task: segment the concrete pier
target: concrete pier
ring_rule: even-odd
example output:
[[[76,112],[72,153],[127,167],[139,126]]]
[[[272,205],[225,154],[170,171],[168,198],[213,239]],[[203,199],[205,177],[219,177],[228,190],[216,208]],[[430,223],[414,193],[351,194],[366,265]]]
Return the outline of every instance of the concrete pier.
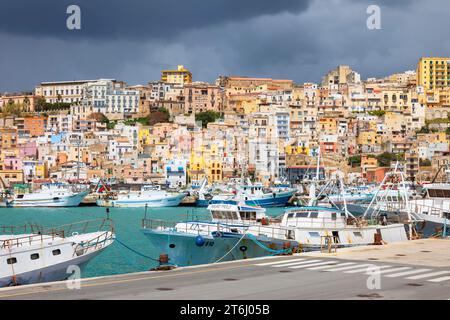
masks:
[[[50,283],[0,289],[0,299],[191,299],[195,300],[210,299],[276,299],[450,299],[450,258],[448,254],[450,247],[450,240],[441,240],[427,239],[389,245],[343,249],[333,254],[309,253],[290,256],[272,257],[201,266],[182,268],[169,271],[156,271],[104,277],[81,280],[81,289],[69,289],[66,282]]]

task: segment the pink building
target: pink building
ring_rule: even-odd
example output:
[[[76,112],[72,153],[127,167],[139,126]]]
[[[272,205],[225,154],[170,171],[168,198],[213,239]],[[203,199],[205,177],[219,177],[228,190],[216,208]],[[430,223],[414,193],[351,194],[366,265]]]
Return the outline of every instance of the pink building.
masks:
[[[22,170],[23,165],[22,164],[22,160],[19,158],[15,156],[11,155],[5,155],[5,157],[3,163],[3,170]]]
[[[37,150],[37,145],[35,141],[30,141],[32,142],[29,142],[21,144],[18,145],[19,151],[19,157],[22,159],[26,157],[30,157],[32,158],[37,157],[38,149]]]

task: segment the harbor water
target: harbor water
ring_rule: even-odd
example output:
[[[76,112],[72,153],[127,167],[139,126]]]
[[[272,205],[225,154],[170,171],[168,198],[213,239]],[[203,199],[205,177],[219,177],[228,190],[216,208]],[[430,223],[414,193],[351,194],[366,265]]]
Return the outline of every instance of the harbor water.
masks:
[[[46,227],[57,227],[61,225],[87,220],[102,218],[106,217],[106,209],[99,207],[75,207],[71,208],[0,208],[0,225],[17,226],[33,223]],[[82,278],[146,271],[156,266],[156,262],[135,253],[126,248],[116,240],[112,245],[96,257],[91,260],[82,273]],[[120,241],[143,255],[157,259],[160,254],[151,244],[141,231],[141,221],[145,213],[145,208],[110,208],[109,216],[114,221],[116,237]],[[206,208],[186,207],[167,207],[165,208],[149,208],[146,214],[147,218],[171,221],[179,221],[195,219],[208,219],[209,214]],[[266,211],[266,215],[275,216],[283,213],[284,208],[271,208]]]

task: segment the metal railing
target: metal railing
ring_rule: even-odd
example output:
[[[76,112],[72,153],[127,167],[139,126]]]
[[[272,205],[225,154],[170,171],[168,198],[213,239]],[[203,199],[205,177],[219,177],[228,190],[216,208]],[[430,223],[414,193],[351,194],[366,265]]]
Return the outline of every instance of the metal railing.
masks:
[[[42,227],[34,225],[16,226],[4,226],[0,227],[0,230],[8,231],[16,231],[8,234],[14,235],[17,231],[21,230],[21,234],[31,232],[29,235],[7,238],[9,239],[0,240],[0,249],[24,246],[24,244],[33,245],[31,244],[41,243],[48,240],[62,239],[75,234],[102,231],[113,234],[114,230],[114,226],[111,219],[105,218],[103,219],[88,220],[64,225],[54,228],[45,229]]]
[[[142,219],[142,227],[145,229],[175,231],[203,235],[212,235],[213,232],[223,233],[224,232],[242,234],[250,230],[253,233],[273,238],[277,238],[282,234],[287,239],[291,238],[288,232],[293,231],[293,227],[287,227],[276,225],[264,225],[255,221],[248,221],[226,220],[218,222],[198,221],[189,221],[179,222],[151,219]],[[180,224],[184,226],[184,228],[180,227]],[[177,229],[174,227],[178,225]]]

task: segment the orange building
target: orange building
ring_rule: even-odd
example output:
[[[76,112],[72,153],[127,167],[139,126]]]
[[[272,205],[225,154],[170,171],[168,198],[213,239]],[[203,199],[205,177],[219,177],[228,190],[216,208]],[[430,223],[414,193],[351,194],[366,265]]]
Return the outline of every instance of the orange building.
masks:
[[[45,131],[45,129],[46,117],[40,116],[35,116],[33,117],[28,117],[24,118],[24,130],[28,131],[29,132],[31,137],[36,137],[44,135]]]
[[[384,178],[386,173],[390,171],[392,169],[385,167],[379,167],[381,168],[368,169],[366,173],[366,179],[368,183],[380,183],[382,182]]]

